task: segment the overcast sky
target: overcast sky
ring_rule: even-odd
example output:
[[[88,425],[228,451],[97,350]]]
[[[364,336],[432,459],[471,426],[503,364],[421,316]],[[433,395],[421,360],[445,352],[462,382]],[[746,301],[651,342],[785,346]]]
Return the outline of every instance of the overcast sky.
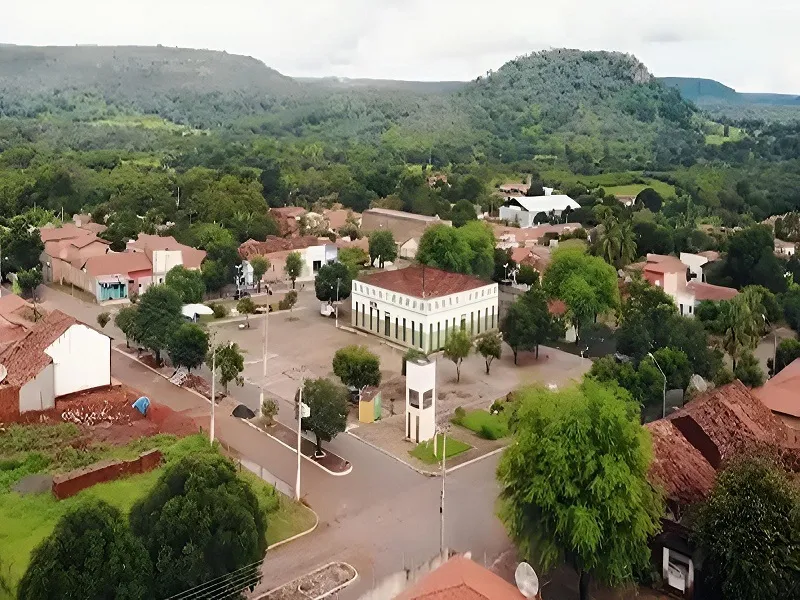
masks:
[[[800,18],[800,3],[790,0],[450,0],[0,0],[0,42],[33,45],[111,44],[162,45],[214,49],[253,56],[287,75],[362,77],[423,80],[469,80],[527,52],[555,47],[617,50],[635,54],[656,76],[692,76],[714,78],[741,91],[800,93],[800,38],[795,31]]]

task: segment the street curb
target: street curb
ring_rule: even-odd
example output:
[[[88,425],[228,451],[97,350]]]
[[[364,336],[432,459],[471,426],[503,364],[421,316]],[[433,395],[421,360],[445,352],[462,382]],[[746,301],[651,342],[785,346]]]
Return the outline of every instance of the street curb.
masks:
[[[308,596],[309,600],[322,600],[329,597],[347,587],[359,578],[358,570],[349,563],[344,561],[332,561],[278,586],[252,599],[255,600],[261,600],[282,588],[289,585],[306,576],[314,574],[333,565],[340,564],[345,565],[351,569],[354,574],[352,578],[320,596],[312,597]]]
[[[311,463],[332,476],[339,477],[347,475],[351,473],[353,469],[352,462],[347,470],[340,473],[333,472],[301,453],[301,456]],[[296,454],[296,449],[288,445],[284,442],[268,433],[247,420],[239,418],[240,420],[261,433],[269,437],[291,451]]]
[[[355,434],[350,431],[345,432],[351,436],[370,447],[378,451],[422,475],[428,477],[437,477],[441,476],[441,472],[428,471],[417,467],[399,458],[395,455],[371,442]]]
[[[504,451],[509,446],[503,446],[486,454],[479,456],[464,463],[457,465],[446,470],[446,473],[450,473],[478,462],[495,455]]]
[[[310,534],[316,530],[319,524],[319,515],[311,508],[305,504],[301,503],[307,510],[311,511],[315,518],[315,522],[312,527],[300,533],[275,543],[269,545],[269,549],[271,550]],[[290,501],[295,502],[295,500],[289,498]]]
[[[137,358],[117,348],[112,347],[112,350],[131,360],[136,362],[169,382],[170,379],[160,372],[146,364]],[[204,400],[211,405],[211,400],[193,389],[175,385],[176,388],[184,390],[193,394]]]

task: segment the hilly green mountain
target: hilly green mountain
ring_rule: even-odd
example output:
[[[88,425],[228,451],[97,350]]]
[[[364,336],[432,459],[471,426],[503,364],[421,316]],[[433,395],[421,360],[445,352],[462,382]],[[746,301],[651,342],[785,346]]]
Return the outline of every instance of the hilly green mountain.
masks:
[[[694,110],[677,92],[654,79],[643,64],[631,56],[618,53],[557,50],[535,53],[514,59],[488,75],[469,82],[407,82],[329,78],[294,81],[252,58],[213,51],[152,47],[34,47],[0,46],[0,115],[28,118],[44,114],[63,115],[74,121],[100,120],[125,113],[150,114],[194,128],[225,128],[233,131],[351,143],[381,143],[413,162],[469,162],[475,155],[490,155],[505,161],[536,156],[566,156],[577,169],[647,167],[680,154],[683,145],[696,143],[699,135],[692,117]]]
[[[664,77],[659,80],[666,85],[678,89],[684,98],[699,105],[726,103],[737,104],[760,104],[769,105],[800,106],[800,96],[788,94],[750,93],[741,93],[721,83],[714,80],[698,78]]]

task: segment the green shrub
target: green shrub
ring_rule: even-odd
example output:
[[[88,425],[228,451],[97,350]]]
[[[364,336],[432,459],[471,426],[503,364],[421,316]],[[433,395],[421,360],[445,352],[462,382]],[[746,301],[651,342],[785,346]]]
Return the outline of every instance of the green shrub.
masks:
[[[460,406],[455,409],[454,414],[452,421],[456,424],[461,424],[466,415],[466,410]]]
[[[0,460],[0,492],[7,491],[18,481],[29,475],[39,473],[45,471],[51,462],[47,457],[37,453],[31,453],[22,458],[6,459]]]
[[[503,411],[505,407],[505,403],[500,399],[494,401],[490,407],[489,412],[491,414],[499,413]]]
[[[227,316],[229,311],[225,305],[218,303],[212,303],[208,305],[212,309],[214,318],[218,319],[223,318]]]
[[[481,438],[489,440],[496,440],[502,438],[506,432],[505,432],[502,424],[498,422],[487,421],[482,424],[478,434]]]

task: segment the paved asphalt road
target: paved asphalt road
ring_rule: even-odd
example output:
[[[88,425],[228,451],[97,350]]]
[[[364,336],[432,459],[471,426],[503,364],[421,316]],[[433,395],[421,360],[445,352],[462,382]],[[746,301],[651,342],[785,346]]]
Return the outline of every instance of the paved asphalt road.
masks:
[[[320,522],[316,532],[269,552],[264,562],[262,590],[273,588],[333,560],[343,560],[355,566],[360,575],[359,580],[339,595],[342,600],[356,599],[377,581],[408,566],[428,560],[439,551],[439,499],[442,479],[425,477],[346,434],[341,434],[328,446],[353,464],[353,472],[343,477],[333,477],[305,460],[302,466],[302,493],[307,502],[319,514]],[[445,538],[447,546],[460,551],[471,550],[477,560],[490,562],[509,546],[508,538],[493,511],[498,490],[494,475],[499,456],[495,455],[447,476]],[[217,437],[242,456],[264,467],[282,480],[294,484],[296,469],[296,454],[239,420],[219,411],[216,422]],[[142,365],[117,352],[112,352],[112,376],[176,410],[188,410],[202,422],[209,409],[209,404],[194,394],[174,386]],[[42,288],[42,299],[48,309],[57,308],[91,324],[102,309],[48,288]],[[243,388],[232,387],[231,394],[236,400],[252,406],[258,395],[258,388],[247,385]],[[105,331],[121,341],[122,335],[110,323]],[[291,412],[284,410],[281,417],[284,421]]]

